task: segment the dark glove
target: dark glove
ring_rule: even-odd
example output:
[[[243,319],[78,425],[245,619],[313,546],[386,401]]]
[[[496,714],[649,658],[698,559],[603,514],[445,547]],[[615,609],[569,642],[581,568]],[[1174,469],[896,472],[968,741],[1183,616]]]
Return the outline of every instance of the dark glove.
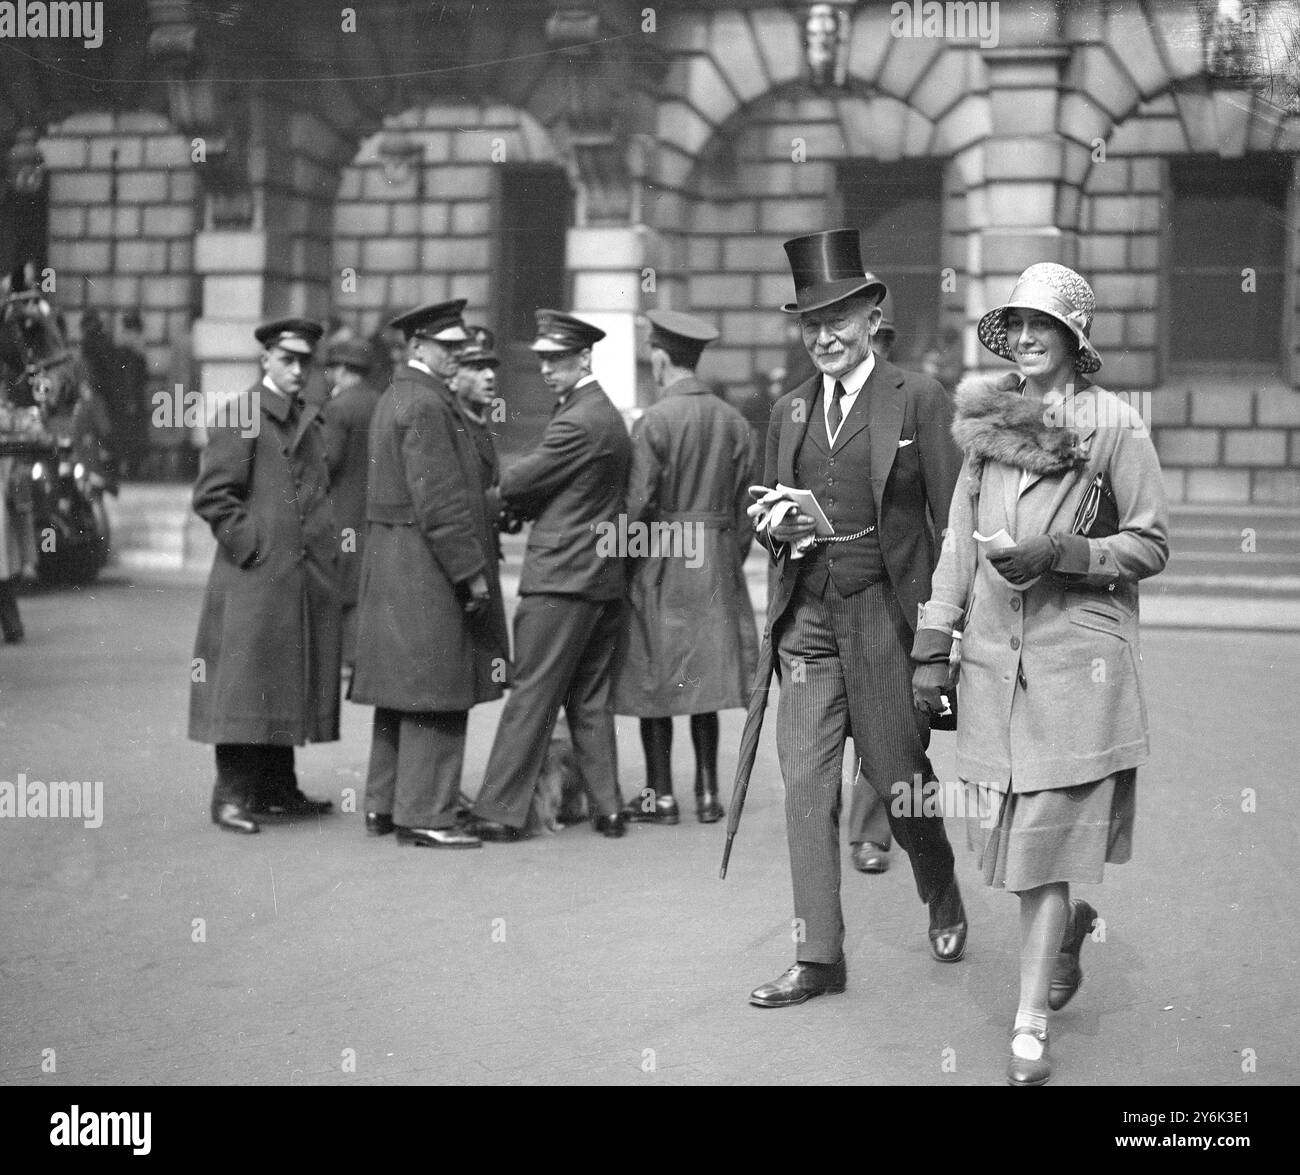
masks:
[[[523,527],[523,520],[512,511],[509,506],[503,505],[497,520],[498,530],[511,535],[520,533]]]
[[[1004,579],[1014,585],[1023,585],[1047,572],[1057,562],[1058,552],[1052,535],[1040,534],[1012,547],[990,554],[989,561]]]
[[[811,516],[794,511],[785,516],[780,524],[770,529],[769,533],[774,541],[785,543],[794,543],[807,536],[815,533],[816,527],[816,522]]]
[[[913,694],[914,704],[917,709],[927,710],[934,715],[941,715],[946,708],[940,695],[947,694],[951,698],[953,686],[953,667],[945,662],[933,662],[920,665],[915,669],[913,679]]]
[[[466,585],[464,591],[463,606],[465,613],[469,616],[474,616],[486,610],[490,603],[491,597],[485,575],[481,573]]]

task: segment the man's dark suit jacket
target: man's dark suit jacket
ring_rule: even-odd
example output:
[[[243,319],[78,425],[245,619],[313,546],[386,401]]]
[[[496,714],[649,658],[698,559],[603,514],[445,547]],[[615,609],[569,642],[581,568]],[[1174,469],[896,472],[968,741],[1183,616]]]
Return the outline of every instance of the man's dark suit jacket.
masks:
[[[910,628],[915,629],[919,605],[929,600],[931,578],[963,458],[951,435],[952,403],[940,383],[929,377],[902,370],[877,356],[874,368],[836,439],[837,451],[853,427],[870,429],[870,479],[885,570]],[[780,399],[773,407],[768,430],[764,483],[772,488],[778,481],[794,488],[803,488],[795,478],[795,460],[809,425],[824,429],[824,417],[818,398],[823,376],[819,373]],[[768,611],[768,630],[786,612],[803,562],[786,558],[781,561],[779,582]]]
[[[500,486],[502,501],[522,518],[534,520],[528,538],[519,588],[519,594],[563,594],[598,601],[621,599],[626,592],[622,558],[610,557],[604,546],[618,533],[618,516],[625,511],[625,489],[631,457],[631,441],[622,417],[596,381],[571,391],[552,417],[537,448],[503,469]]]

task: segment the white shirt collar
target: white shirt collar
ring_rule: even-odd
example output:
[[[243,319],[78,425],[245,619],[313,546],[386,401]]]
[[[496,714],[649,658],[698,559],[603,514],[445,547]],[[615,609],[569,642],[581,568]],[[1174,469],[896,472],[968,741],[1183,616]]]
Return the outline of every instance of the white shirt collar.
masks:
[[[425,373],[436,379],[438,378],[431,368],[421,361],[413,358],[408,358],[407,361],[408,366]]]
[[[589,373],[581,378],[574,386],[572,390],[576,390],[588,384],[596,381],[594,374]]]
[[[841,402],[842,413],[839,427],[832,431],[830,420],[830,407],[834,397],[835,378],[823,372],[823,408],[826,432],[828,442],[832,445],[856,401],[857,396],[874,369],[875,361],[874,352],[869,351],[866,358],[839,380],[846,390]]]
[[[845,398],[846,402],[857,394],[862,388],[874,369],[875,363],[874,351],[869,351],[865,359],[839,380],[845,389]],[[829,402],[836,381],[833,376],[822,374],[824,398]]]

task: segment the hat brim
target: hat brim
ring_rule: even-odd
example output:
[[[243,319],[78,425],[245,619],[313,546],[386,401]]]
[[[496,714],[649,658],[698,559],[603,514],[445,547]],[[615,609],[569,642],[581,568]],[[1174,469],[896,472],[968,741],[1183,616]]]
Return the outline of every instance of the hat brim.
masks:
[[[290,336],[271,340],[264,344],[265,348],[269,350],[277,348],[291,353],[312,356],[315,351],[315,346],[306,339],[299,336]]]
[[[593,344],[587,344],[576,346],[569,344],[562,344],[547,338],[536,339],[528,348],[535,353],[556,355],[563,354],[577,354],[584,350],[590,349]]]
[[[1027,302],[1007,303],[992,310],[982,316],[977,325],[977,335],[982,345],[992,353],[1012,362],[1018,362],[1008,342],[1006,324],[1006,312],[1014,308],[1045,314],[1059,324],[1076,340],[1078,351],[1075,361],[1075,370],[1080,374],[1090,374],[1099,370],[1103,364],[1100,354],[1081,329],[1052,308]]]
[[[815,285],[799,292],[796,301],[784,304],[780,308],[783,313],[798,315],[821,309],[861,293],[868,291],[875,293],[875,304],[879,304],[887,292],[887,287],[882,281],[864,276],[860,279],[847,279]]]

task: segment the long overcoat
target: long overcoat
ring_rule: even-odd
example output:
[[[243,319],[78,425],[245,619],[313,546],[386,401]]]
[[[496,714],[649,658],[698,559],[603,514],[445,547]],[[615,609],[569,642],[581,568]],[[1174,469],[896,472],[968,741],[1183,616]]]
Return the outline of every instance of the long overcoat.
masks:
[[[363,382],[338,393],[323,406],[322,415],[330,480],[330,494],[340,535],[340,595],[343,606],[353,605],[357,602],[366,528],[366,492],[369,463],[369,426],[380,395],[374,388]]]
[[[189,737],[201,742],[294,745],[338,739],[341,611],[337,587],[339,538],[327,493],[328,479],[319,409],[310,405],[295,408],[289,398],[261,384],[243,391],[226,420],[253,422],[243,430],[236,424],[211,427],[193,497],[194,510],[210,525],[218,544],[200,618],[191,679]]]
[[[496,556],[495,519],[489,518],[476,450],[451,390],[439,378],[409,365],[398,370],[372,417],[367,514],[369,524],[358,606],[357,656],[349,697],[354,702],[408,712],[457,711],[500,697],[509,672],[509,651]],[[467,617],[464,606],[468,584],[482,572],[490,589],[490,606],[476,617]]]
[[[1048,425],[1033,435],[1015,423],[1022,420],[1019,392],[999,387],[996,377],[970,377],[957,389],[954,435],[966,452],[962,477],[951,503],[949,528],[920,627],[949,634],[962,617],[973,585],[970,613],[960,645],[957,773],[964,779],[1018,792],[1074,786],[1144,763],[1148,755],[1148,724],[1140,670],[1138,581],[1162,570],[1168,558],[1167,505],[1162,475],[1148,429],[1135,409],[1099,386],[1080,388],[1053,407],[1032,409]],[[1017,543],[1043,533],[1070,534],[1082,498],[1099,475],[1109,480],[1118,517],[1117,534],[1065,542],[1060,566],[1023,591],[1016,591],[978,551],[974,531],[990,537],[1003,527]],[[1060,473],[1021,472],[1039,462],[1043,438],[1050,444],[1073,433],[1074,465]]]
[[[639,418],[632,431],[633,454],[627,493],[627,531],[629,538],[629,602],[616,665],[613,707],[617,713],[648,717],[704,713],[746,705],[758,652],[757,628],[744,574],[743,561],[753,537],[747,510],[752,461],[750,427],[742,416],[692,376],[671,385],[664,397]]]

